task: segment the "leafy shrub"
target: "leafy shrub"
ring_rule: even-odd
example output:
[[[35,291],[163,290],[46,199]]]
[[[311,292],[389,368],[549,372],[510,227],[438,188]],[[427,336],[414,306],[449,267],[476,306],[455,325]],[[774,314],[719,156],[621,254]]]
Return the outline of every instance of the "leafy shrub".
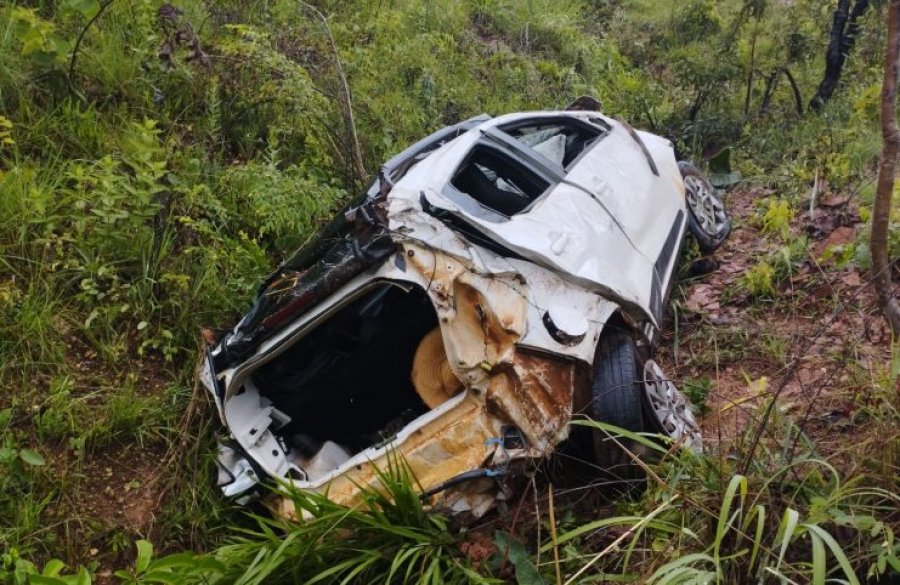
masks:
[[[68,42],[57,34],[54,23],[40,17],[36,9],[13,6],[6,6],[3,11],[2,15],[7,21],[11,35],[19,43],[21,56],[29,58],[39,67],[48,68],[65,62],[70,46]]]
[[[273,162],[263,162],[244,165],[226,170],[220,179],[219,188],[223,204],[228,207],[228,215],[234,218],[245,232],[258,241],[267,243],[268,248],[287,252],[297,247],[320,226],[321,221],[336,210],[336,204],[346,199],[346,193],[340,188],[293,165],[280,168]]]
[[[766,297],[775,293],[775,272],[772,267],[766,260],[762,260],[749,268],[745,274],[741,277],[740,281],[743,286],[752,297]]]
[[[791,277],[809,255],[807,238],[803,236],[781,246],[775,251],[768,254],[751,267],[747,271],[740,279],[740,283],[752,297],[771,297],[776,291],[777,286]]]
[[[789,204],[786,200],[777,198],[768,198],[766,201],[766,207],[762,219],[762,232],[778,235],[784,240],[787,240],[790,235],[790,229],[791,223],[794,218],[794,214]]]

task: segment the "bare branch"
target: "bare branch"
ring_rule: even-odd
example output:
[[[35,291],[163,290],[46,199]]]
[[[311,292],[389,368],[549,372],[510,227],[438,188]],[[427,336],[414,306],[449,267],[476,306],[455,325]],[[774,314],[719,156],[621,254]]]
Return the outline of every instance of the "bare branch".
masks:
[[[88,30],[93,24],[113,2],[113,0],[106,0],[99,8],[82,29],[78,36],[71,55],[68,70],[68,78],[70,83],[72,83],[75,68],[76,58],[78,54],[80,46]]]
[[[782,74],[788,79],[792,89],[798,116],[803,117],[803,103],[799,88],[794,78],[789,69],[785,66],[776,68],[769,77],[767,81],[761,106],[760,107],[760,113],[765,114],[769,109],[773,95],[778,86],[778,83]]]
[[[335,69],[343,94],[340,100],[347,133],[354,177],[357,182],[361,184],[365,183],[369,176],[365,169],[358,139],[351,99],[351,94],[336,44],[326,17],[319,9],[304,1],[298,0],[299,4],[313,15],[321,22],[327,37],[333,57]]]

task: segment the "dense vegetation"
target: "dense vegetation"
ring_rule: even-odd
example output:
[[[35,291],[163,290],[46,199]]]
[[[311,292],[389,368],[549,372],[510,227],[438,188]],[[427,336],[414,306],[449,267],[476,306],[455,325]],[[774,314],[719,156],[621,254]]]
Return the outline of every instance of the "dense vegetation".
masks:
[[[344,516],[324,501],[303,501],[319,511],[319,523],[293,529],[263,520],[254,521],[222,500],[213,488],[211,415],[192,377],[202,327],[227,327],[247,305],[261,276],[360,191],[381,162],[429,131],[483,112],[561,108],[581,93],[599,97],[606,112],[673,139],[681,156],[702,162],[729,146],[732,166],[755,191],[748,221],[775,247],[751,256],[730,297],[774,306],[802,263],[823,258],[796,227],[816,199],[847,195],[862,225],[868,220],[878,151],[878,103],[884,42],[884,3],[875,2],[859,21],[859,32],[834,95],[818,112],[807,107],[821,79],[835,3],[815,0],[5,1],[0,5],[0,580],[22,582],[34,561],[40,567],[108,578],[110,569],[133,565],[135,541],[148,538],[159,550],[215,551],[240,525],[251,531],[209,556],[169,557],[168,564],[149,564],[149,542],[140,540],[137,568],[144,577],[154,571],[180,571],[186,579],[199,579],[198,570],[230,580],[249,578],[379,579],[394,572],[398,581],[432,575],[475,580],[477,574],[535,581],[584,570],[585,583],[599,572],[732,582],[739,574],[774,580],[779,573],[801,581],[900,571],[892,525],[897,523],[897,378],[900,361],[895,345],[888,359],[855,368],[869,377],[849,388],[872,422],[856,440],[881,458],[851,473],[815,445],[779,407],[761,423],[767,426],[761,445],[741,435],[709,456],[671,460],[653,471],[660,479],[640,503],[617,503],[616,517],[577,514],[554,544],[535,518],[544,550],[528,549],[501,529],[501,559],[481,562],[460,552],[467,533],[447,531],[442,519],[424,514],[401,480],[393,503],[372,495],[371,511],[350,514],[347,527],[370,527],[345,546],[328,538]],[[836,269],[868,268],[865,227],[826,250],[824,258]],[[699,403],[715,388],[709,376],[684,381]],[[390,556],[409,550],[409,564],[392,571]],[[900,254],[900,226],[892,230],[892,258]],[[769,348],[785,355],[794,353],[774,337]],[[722,338],[705,347],[709,361]]]

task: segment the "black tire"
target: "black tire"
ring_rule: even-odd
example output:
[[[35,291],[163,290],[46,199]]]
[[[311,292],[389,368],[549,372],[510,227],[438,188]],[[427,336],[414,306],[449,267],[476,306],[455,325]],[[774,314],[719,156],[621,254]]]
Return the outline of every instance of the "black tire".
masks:
[[[731,230],[731,223],[720,194],[697,167],[685,161],[680,161],[678,165],[687,190],[688,227],[698,244],[700,251],[704,254],[711,254],[722,245],[729,235]],[[699,198],[702,202],[697,201],[698,196],[692,197],[692,190],[695,195],[700,190]],[[700,206],[705,204],[706,208],[701,210]]]
[[[651,429],[645,413],[642,376],[644,359],[640,357],[633,339],[626,331],[610,328],[601,335],[594,361],[594,374],[591,386],[591,413],[595,421],[607,423],[634,432],[643,432]],[[630,491],[643,489],[646,481],[646,475],[643,469],[625,449],[638,456],[645,455],[641,445],[632,440],[620,436],[613,440],[603,430],[595,429],[593,435],[595,461],[600,468],[604,483],[619,491]]]

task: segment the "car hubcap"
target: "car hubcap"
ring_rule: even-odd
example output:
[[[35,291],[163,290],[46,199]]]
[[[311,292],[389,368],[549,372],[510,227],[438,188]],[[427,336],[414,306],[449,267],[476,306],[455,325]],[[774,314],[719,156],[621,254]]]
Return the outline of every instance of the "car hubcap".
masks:
[[[716,237],[725,230],[726,217],[723,203],[716,194],[713,188],[703,179],[693,176],[686,176],[684,180],[686,191],[687,201],[704,232],[712,237]]]
[[[702,447],[701,431],[691,411],[690,405],[685,397],[663,373],[658,364],[652,360],[647,360],[644,369],[644,381],[645,391],[655,418],[664,432],[679,444],[696,451],[700,451]]]

